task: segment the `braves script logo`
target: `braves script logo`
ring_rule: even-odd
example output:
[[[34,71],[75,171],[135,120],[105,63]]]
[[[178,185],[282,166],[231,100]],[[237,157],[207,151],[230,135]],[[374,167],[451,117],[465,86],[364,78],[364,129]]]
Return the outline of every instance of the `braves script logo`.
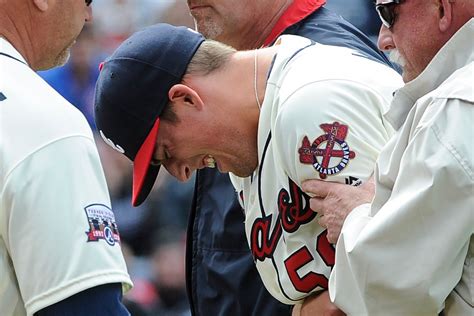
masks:
[[[125,153],[124,149],[121,146],[114,144],[114,142],[110,139],[106,137],[102,130],[99,131],[99,132],[101,136],[105,143],[106,143],[111,147],[121,153]]]
[[[120,238],[117,226],[115,220],[114,214],[111,209],[104,205],[100,204],[94,204],[86,207],[85,209],[86,215],[88,219],[89,225],[89,231],[85,232],[88,237],[87,241],[97,241],[103,238],[109,245],[113,246],[116,242],[120,242]]]
[[[338,173],[346,167],[350,159],[355,158],[355,153],[349,149],[348,145],[345,141],[348,131],[348,126],[340,124],[338,121],[331,124],[321,124],[320,127],[326,134],[319,136],[311,145],[307,136],[305,136],[302,142],[302,146],[298,151],[300,158],[300,162],[306,164],[312,164],[314,168],[318,171],[321,179],[325,179],[329,175],[333,175]],[[336,165],[330,166],[330,162],[333,157],[340,158],[339,162]]]
[[[251,233],[251,249],[254,260],[263,261],[267,258],[272,258],[282,235],[283,230],[288,233],[295,233],[299,229],[301,225],[311,222],[317,215],[310,207],[309,201],[310,197],[300,190],[300,188],[289,178],[289,187],[288,191],[283,188],[278,195],[278,207],[279,215],[273,228],[271,230],[272,218],[272,214],[255,220],[252,226]],[[299,272],[302,267],[318,259],[314,258],[307,246],[303,246],[296,250],[288,258],[277,258],[285,261],[284,262],[288,277],[294,288],[301,292],[308,293],[318,287],[327,289],[328,283],[328,279],[324,275],[310,271],[303,275]],[[335,251],[326,238],[327,231],[324,231],[317,236],[316,250],[320,257],[327,266],[334,266]]]
[[[311,221],[317,214],[310,209],[309,204],[309,196],[303,193],[295,183],[289,179],[289,192],[284,189],[281,189],[278,196],[278,204],[279,216],[272,230],[271,231],[272,214],[265,217],[256,219],[252,226],[251,235],[251,245],[252,253],[255,259],[262,261],[266,258],[271,258],[282,233],[282,228],[291,233],[296,231],[302,225]]]

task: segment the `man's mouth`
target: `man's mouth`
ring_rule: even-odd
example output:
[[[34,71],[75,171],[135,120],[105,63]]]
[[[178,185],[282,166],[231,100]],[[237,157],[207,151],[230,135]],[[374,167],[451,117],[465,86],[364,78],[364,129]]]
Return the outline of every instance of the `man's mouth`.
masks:
[[[216,162],[213,156],[209,155],[207,155],[204,159],[204,165],[208,168],[215,168],[216,166]]]

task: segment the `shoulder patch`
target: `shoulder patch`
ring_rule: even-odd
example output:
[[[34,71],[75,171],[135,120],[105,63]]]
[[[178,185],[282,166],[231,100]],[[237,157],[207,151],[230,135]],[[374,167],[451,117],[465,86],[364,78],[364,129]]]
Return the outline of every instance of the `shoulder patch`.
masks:
[[[114,214],[112,210],[108,206],[101,204],[92,204],[84,208],[86,215],[88,219],[89,227],[89,231],[85,232],[88,238],[87,242],[95,241],[99,241],[101,239],[105,240],[110,246],[114,246],[116,242],[120,242],[120,238]]]
[[[350,159],[354,158],[356,154],[351,150],[345,140],[349,129],[349,127],[338,122],[332,122],[334,123],[321,124],[320,127],[325,133],[314,140],[312,145],[306,135],[302,141],[302,145],[298,150],[301,164],[311,164],[319,173],[320,178],[324,179],[329,175],[333,175],[342,171],[347,165]],[[333,158],[337,158],[335,165]]]

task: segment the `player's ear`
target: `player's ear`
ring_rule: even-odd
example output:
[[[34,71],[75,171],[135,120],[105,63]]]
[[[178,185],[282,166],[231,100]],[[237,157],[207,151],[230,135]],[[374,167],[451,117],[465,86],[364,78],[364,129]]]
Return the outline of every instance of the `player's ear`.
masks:
[[[172,86],[168,93],[169,100],[176,104],[182,104],[188,106],[194,107],[199,110],[201,110],[203,106],[203,102],[198,93],[193,89],[185,85],[181,84],[177,84]]]
[[[48,9],[49,5],[49,0],[33,0],[33,2],[38,9],[43,12],[44,12]]]
[[[438,0],[440,1],[439,5],[439,9],[440,13],[438,24],[439,24],[439,29],[441,32],[445,32],[450,29],[452,23],[453,15],[452,7],[454,1],[452,0]]]

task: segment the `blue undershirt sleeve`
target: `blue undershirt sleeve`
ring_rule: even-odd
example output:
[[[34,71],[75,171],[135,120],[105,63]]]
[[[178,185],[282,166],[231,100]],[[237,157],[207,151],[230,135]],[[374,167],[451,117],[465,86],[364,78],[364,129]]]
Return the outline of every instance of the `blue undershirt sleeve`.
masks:
[[[63,316],[65,315],[72,316],[131,316],[122,302],[122,287],[120,283],[114,283],[112,284],[106,284],[91,288],[76,294],[41,310],[34,314],[36,316]]]

